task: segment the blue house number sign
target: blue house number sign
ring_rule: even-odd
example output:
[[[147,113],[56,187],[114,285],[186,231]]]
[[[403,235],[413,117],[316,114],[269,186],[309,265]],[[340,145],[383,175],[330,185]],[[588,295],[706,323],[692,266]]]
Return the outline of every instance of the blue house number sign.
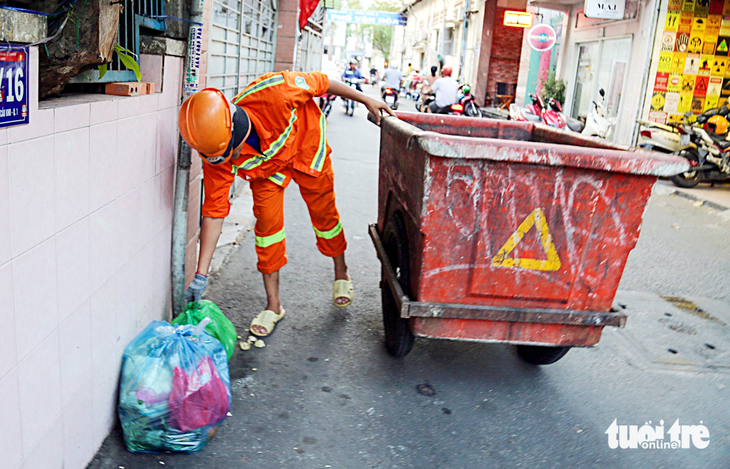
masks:
[[[29,123],[30,119],[29,111],[28,86],[28,57],[27,48],[19,46],[4,47],[0,44],[0,127],[4,127]]]

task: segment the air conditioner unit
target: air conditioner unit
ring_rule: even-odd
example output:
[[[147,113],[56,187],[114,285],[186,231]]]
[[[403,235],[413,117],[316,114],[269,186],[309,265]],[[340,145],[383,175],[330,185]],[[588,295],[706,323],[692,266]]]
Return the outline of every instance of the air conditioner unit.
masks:
[[[453,22],[454,20],[454,9],[449,8],[449,9],[446,10],[446,14],[445,15],[446,22]]]
[[[422,41],[427,41],[429,36],[429,35],[428,31],[420,30],[419,29],[417,36],[419,42]]]
[[[455,14],[455,18],[456,22],[461,22],[464,20],[465,10],[463,6],[460,6],[456,8]]]

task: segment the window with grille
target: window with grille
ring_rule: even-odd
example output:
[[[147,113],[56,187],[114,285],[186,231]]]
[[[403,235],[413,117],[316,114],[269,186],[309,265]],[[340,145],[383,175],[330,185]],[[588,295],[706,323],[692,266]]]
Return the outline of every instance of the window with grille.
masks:
[[[232,98],[249,83],[257,77],[274,69],[277,4],[271,0],[213,0],[208,55],[207,76],[206,85],[222,90],[227,97]]]
[[[124,8],[119,20],[117,41],[120,46],[134,53],[139,64],[140,32],[152,35],[158,34],[165,31],[165,0],[123,0]],[[116,53],[115,53],[105,75],[100,79],[98,70],[90,70],[72,79],[69,83],[87,83],[91,82],[104,83],[122,81],[137,81],[134,72],[125,67]]]

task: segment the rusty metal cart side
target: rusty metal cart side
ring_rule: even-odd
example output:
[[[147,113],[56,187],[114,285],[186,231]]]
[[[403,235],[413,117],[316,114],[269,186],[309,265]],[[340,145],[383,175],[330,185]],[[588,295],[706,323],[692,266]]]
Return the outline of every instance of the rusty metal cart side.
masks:
[[[571,347],[596,345],[605,326],[623,327],[627,317],[611,307],[628,255],[636,244],[645,207],[656,177],[672,175],[687,169],[687,163],[677,157],[634,152],[597,139],[589,139],[534,124],[436,115],[399,113],[400,120],[385,118],[381,126],[378,223],[368,228],[382,266],[381,282],[386,348],[391,355],[404,356],[410,352],[415,336],[515,344],[520,357],[532,364],[550,364],[560,359]]]

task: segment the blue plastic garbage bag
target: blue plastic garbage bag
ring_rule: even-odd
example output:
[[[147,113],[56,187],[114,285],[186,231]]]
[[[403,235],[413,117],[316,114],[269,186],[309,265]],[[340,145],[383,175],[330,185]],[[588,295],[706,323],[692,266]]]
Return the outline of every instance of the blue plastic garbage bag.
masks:
[[[127,448],[130,452],[196,452],[202,449],[226,417],[231,403],[230,381],[226,351],[221,343],[204,332],[205,322],[200,326],[183,325],[173,326],[166,322],[154,321],[125,348],[118,409]]]

